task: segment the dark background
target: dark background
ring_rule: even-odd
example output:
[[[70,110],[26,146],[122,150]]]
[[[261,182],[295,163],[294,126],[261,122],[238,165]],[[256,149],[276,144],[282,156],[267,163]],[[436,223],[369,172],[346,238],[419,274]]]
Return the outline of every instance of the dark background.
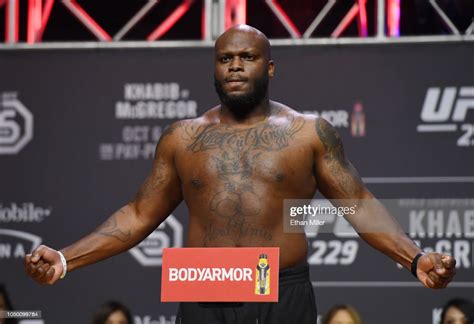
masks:
[[[0,202],[2,208],[27,203],[53,210],[42,222],[0,223],[0,229],[15,230],[38,235],[43,243],[59,249],[71,243],[92,230],[112,212],[131,199],[151,167],[151,159],[108,160],[101,159],[100,148],[103,143],[124,143],[122,132],[126,126],[166,126],[175,119],[116,120],[115,115],[116,102],[124,101],[124,84],[129,83],[178,83],[181,89],[189,90],[189,100],[196,100],[200,114],[218,102],[212,86],[212,48],[171,48],[167,49],[14,50],[0,52],[0,93],[16,92],[18,100],[34,115],[34,138],[17,155],[0,155]],[[431,87],[472,87],[474,71],[474,44],[467,42],[454,43],[329,46],[275,47],[272,52],[276,63],[276,75],[271,85],[271,97],[301,111],[345,111],[350,116],[357,101],[364,106],[367,134],[363,137],[353,137],[348,127],[338,127],[344,142],[347,154],[374,194],[380,198],[471,198],[474,193],[473,181],[435,182],[373,183],[374,177],[473,177],[474,146],[460,147],[455,144],[463,132],[445,133],[418,133],[416,129],[427,90]],[[311,270],[319,313],[323,314],[335,303],[349,303],[359,309],[366,323],[405,324],[432,323],[432,311],[454,296],[474,297],[472,266],[459,268],[456,282],[465,284],[437,292],[422,288],[407,271],[398,269],[393,262],[357,239],[326,234],[310,238],[310,255],[314,254],[314,241],[337,241],[339,245],[354,239],[360,249],[351,265],[313,264]],[[158,321],[161,315],[170,321],[176,310],[176,304],[159,303],[161,270],[159,266],[143,267],[129,252],[70,274],[66,279],[51,287],[39,287],[23,273],[21,257],[0,255],[0,280],[6,283],[16,310],[42,310],[45,323],[87,323],[98,305],[111,298],[123,301],[141,321],[147,316]],[[31,242],[0,234],[0,247],[23,244],[27,250]],[[459,238],[440,238],[422,241],[422,246],[433,246],[440,240],[473,242],[465,233]],[[173,213],[185,229],[187,221],[186,205],[182,204]],[[381,287],[354,287],[343,282],[384,282]],[[470,110],[461,124],[473,125],[474,111]],[[408,287],[390,287],[390,283],[408,283]],[[339,282],[343,287],[324,286],[329,282]],[[167,226],[163,231],[172,237]]]

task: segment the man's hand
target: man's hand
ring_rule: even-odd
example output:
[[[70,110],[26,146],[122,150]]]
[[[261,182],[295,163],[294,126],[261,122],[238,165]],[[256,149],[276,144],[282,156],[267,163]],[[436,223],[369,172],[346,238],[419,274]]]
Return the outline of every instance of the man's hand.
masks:
[[[425,287],[435,289],[439,289],[446,288],[453,278],[456,272],[455,266],[456,260],[452,257],[448,255],[444,255],[437,253],[428,253],[419,258],[417,268],[417,276],[421,283],[422,282]]]
[[[27,254],[24,261],[25,269],[28,275],[40,284],[47,284],[51,285],[58,281],[63,272],[63,267],[58,251],[50,248],[44,245],[41,245],[30,254]]]

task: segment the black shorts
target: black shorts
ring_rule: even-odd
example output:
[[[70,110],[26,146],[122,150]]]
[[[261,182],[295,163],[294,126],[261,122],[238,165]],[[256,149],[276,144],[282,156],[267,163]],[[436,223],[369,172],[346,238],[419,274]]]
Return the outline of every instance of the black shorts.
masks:
[[[180,303],[176,320],[176,324],[286,324],[290,323],[307,324],[316,324],[317,320],[317,313],[315,299],[312,284],[309,277],[309,268],[308,264],[282,269],[279,274],[279,303],[261,302],[243,302],[239,303],[225,302],[220,303],[212,302],[199,303],[195,302],[186,302]]]

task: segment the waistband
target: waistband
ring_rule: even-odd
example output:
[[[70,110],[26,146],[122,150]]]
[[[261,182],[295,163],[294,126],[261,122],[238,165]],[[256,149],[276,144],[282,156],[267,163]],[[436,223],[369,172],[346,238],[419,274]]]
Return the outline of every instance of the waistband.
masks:
[[[280,269],[279,274],[279,286],[285,286],[293,284],[302,283],[309,281],[309,263],[304,263],[302,264],[291,267]]]
[[[309,263],[305,263],[291,267],[280,269],[279,274],[279,286],[280,288],[303,283],[310,282],[309,275]],[[197,302],[201,307],[208,308],[212,308],[217,307],[221,308],[242,306],[245,303],[241,302]]]

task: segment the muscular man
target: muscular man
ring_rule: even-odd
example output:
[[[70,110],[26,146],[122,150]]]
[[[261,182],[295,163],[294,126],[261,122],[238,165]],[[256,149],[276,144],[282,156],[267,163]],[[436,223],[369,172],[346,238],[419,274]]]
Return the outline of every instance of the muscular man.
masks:
[[[257,323],[290,323],[316,323],[316,310],[312,286],[308,276],[307,255],[307,241],[304,233],[285,233],[283,229],[283,199],[312,199],[317,189],[328,199],[354,199],[374,202],[369,204],[360,204],[355,215],[346,217],[364,240],[409,270],[414,259],[421,251],[407,236],[363,184],[355,169],[345,156],[339,134],[326,120],[309,115],[303,115],[282,104],[269,100],[268,84],[275,71],[274,63],[271,59],[269,41],[261,32],[249,26],[239,25],[230,29],[218,38],[215,45],[215,88],[222,103],[195,119],[178,121],[169,127],[158,143],[152,170],[133,201],[122,207],[92,233],[62,250],[69,272],[127,250],[146,238],[173,210],[183,199],[189,208],[189,227],[186,242],[187,247],[219,247],[274,246],[280,248],[280,290],[279,303],[245,303],[241,304],[195,303],[181,303],[177,323]],[[428,288],[445,288],[455,273],[455,260],[449,256],[432,253],[419,256],[416,274],[420,281]],[[41,246],[26,257],[25,264],[28,274],[40,283],[55,284],[63,272],[60,254],[52,248]]]

